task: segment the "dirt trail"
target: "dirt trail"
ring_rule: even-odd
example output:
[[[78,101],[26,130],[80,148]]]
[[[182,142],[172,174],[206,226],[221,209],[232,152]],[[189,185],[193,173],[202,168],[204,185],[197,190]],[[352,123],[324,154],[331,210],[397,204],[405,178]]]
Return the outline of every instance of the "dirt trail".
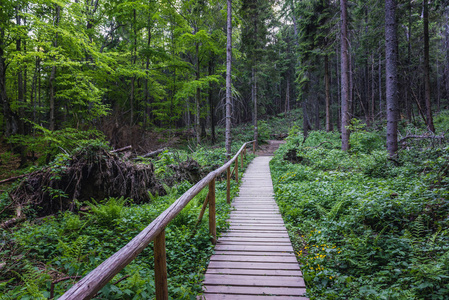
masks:
[[[268,140],[268,144],[264,144],[260,146],[260,149],[255,153],[259,156],[272,156],[274,152],[274,151],[278,149],[280,145],[286,143],[286,141],[282,140]]]

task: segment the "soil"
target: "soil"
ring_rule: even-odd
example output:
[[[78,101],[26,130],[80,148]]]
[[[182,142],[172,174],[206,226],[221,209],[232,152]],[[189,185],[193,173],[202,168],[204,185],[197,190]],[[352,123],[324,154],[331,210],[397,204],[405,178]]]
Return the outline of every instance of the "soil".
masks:
[[[260,145],[260,149],[255,153],[259,156],[273,156],[274,152],[278,149],[280,145],[286,143],[286,141],[282,140],[267,140],[268,144],[264,144]]]

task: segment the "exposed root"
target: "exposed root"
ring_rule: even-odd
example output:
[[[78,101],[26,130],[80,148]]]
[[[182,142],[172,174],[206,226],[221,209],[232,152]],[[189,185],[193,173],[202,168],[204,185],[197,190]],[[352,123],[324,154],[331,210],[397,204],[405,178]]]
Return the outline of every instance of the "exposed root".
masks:
[[[109,197],[118,197],[122,196],[133,199],[134,203],[148,202],[150,200],[148,190],[153,194],[161,194],[165,192],[162,186],[155,178],[153,164],[136,164],[123,160],[118,156],[100,148],[89,147],[77,153],[71,158],[52,167],[29,174],[25,180],[15,190],[11,192],[11,196],[17,203],[23,207],[30,205],[36,210],[38,217],[54,213],[63,210],[69,210],[73,211],[76,209],[75,200],[81,202],[93,198],[99,200]]]

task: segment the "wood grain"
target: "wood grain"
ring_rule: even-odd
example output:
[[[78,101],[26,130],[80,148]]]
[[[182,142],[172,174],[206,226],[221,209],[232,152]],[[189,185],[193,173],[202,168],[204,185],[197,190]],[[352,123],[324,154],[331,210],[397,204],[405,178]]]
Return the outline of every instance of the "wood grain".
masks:
[[[306,291],[304,281],[287,232],[280,214],[279,209],[273,198],[273,189],[268,165],[269,157],[255,159],[248,167],[246,172],[243,176],[239,195],[232,203],[232,210],[229,221],[229,230],[220,237],[215,248],[215,253],[211,258],[204,280],[204,299],[294,299],[308,299],[304,295]]]

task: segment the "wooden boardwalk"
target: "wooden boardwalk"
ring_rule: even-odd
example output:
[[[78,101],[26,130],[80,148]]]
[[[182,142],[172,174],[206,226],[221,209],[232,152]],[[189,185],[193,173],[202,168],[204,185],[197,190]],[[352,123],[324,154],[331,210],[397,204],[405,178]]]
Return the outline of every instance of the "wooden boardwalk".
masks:
[[[215,248],[215,253],[211,258],[205,277],[203,299],[243,299],[247,300],[256,299],[308,299],[302,296],[306,291],[304,281],[280,213],[273,197],[273,189],[269,167],[270,157],[256,157],[248,167],[243,177],[239,195],[231,205],[236,209],[231,212],[229,231],[220,238]]]

